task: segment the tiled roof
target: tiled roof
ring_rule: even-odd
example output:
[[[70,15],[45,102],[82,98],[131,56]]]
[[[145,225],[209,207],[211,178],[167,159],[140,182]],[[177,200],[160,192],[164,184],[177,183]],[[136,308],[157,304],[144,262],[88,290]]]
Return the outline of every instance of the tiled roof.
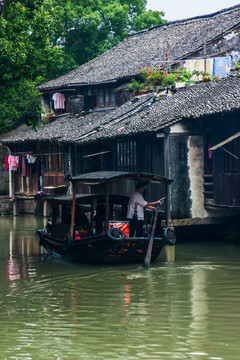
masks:
[[[39,86],[40,90],[45,91],[52,90],[79,85],[86,85],[113,82],[119,79],[127,79],[137,74],[141,68],[148,66],[161,65],[161,61],[165,61],[168,50],[169,48],[169,60],[174,60],[183,59],[203,48],[204,42],[208,43],[222,36],[240,25],[240,5],[223,10],[213,14],[177,21],[171,22],[143,31],[133,34],[121,42],[116,46],[97,57],[65,75]]]
[[[212,82],[188,87],[186,90],[177,92],[171,96],[164,100],[156,101],[154,93],[138,97],[126,103],[117,109],[104,112],[93,112],[84,116],[68,115],[59,118],[35,132],[31,129],[17,131],[8,137],[1,139],[1,142],[6,144],[36,141],[53,141],[61,143],[85,143],[97,141],[105,139],[113,139],[122,136],[128,136],[136,134],[155,132],[170,125],[185,119],[194,119],[205,116],[216,114],[228,113],[233,111],[240,110],[240,72],[234,72],[224,78],[218,83]]]

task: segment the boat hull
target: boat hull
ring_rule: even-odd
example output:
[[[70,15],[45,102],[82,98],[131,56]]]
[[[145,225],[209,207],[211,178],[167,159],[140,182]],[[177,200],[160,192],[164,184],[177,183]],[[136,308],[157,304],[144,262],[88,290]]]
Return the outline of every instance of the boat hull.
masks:
[[[100,264],[115,264],[140,263],[144,261],[149,242],[149,238],[126,238],[123,240],[111,240],[107,234],[93,236],[87,239],[74,240],[72,241],[69,234],[65,239],[59,239],[55,238],[45,230],[40,230],[38,233],[40,237],[40,245],[43,245],[47,252],[55,256],[59,257],[59,256],[69,261],[85,263]],[[160,255],[163,245],[163,239],[159,237],[154,239],[152,251],[151,261],[154,261]]]

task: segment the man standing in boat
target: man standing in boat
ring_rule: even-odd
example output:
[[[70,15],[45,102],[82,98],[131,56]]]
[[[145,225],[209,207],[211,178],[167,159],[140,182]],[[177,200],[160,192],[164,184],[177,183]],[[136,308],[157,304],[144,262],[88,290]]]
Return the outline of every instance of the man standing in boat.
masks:
[[[144,221],[144,207],[146,207],[154,211],[157,209],[153,206],[156,205],[161,204],[163,203],[159,200],[154,202],[148,202],[144,199],[143,195],[144,191],[146,188],[146,183],[144,182],[138,182],[136,186],[136,189],[131,196],[129,201],[127,217],[130,222],[130,231],[129,236],[132,237],[135,235],[136,237],[140,237],[144,236],[144,227],[143,229]]]

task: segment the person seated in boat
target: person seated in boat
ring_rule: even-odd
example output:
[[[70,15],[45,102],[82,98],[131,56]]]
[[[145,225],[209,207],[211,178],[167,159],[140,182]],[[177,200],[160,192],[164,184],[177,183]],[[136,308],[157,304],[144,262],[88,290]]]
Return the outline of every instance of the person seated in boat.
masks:
[[[102,204],[100,204],[94,212],[93,216],[93,220],[95,223],[95,233],[96,235],[101,234],[103,233],[103,229],[105,218],[105,206]]]
[[[64,206],[62,212],[62,222],[63,224],[67,224],[70,225],[71,223],[71,208],[67,207],[69,206]]]
[[[143,237],[144,235],[144,208],[148,208],[155,212],[156,208],[153,206],[155,205],[162,204],[160,200],[152,202],[148,202],[144,199],[143,194],[145,190],[147,185],[146,182],[138,182],[136,186],[136,189],[132,194],[129,201],[128,208],[127,218],[129,221],[130,229],[129,236],[132,237],[134,236],[139,237]]]
[[[79,227],[79,233],[84,234],[88,234],[88,235],[92,234],[92,229],[88,218],[84,212],[80,207],[76,212],[75,223],[76,226]]]

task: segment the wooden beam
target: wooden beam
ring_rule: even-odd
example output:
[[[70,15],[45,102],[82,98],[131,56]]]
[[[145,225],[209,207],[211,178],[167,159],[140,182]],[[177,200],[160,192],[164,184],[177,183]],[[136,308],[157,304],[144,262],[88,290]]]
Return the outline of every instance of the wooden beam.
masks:
[[[240,136],[240,132],[239,132],[234,135],[221,142],[214,146],[209,149],[210,150],[215,150],[220,147],[221,147],[226,144],[230,142]]]
[[[73,196],[72,212],[71,225],[71,238],[73,241],[73,234],[74,228],[75,216],[76,200],[76,194],[77,184],[76,182],[74,183]]]
[[[105,187],[105,232],[106,234],[108,229],[109,215],[110,208],[109,203],[109,184],[110,183],[106,182]]]

